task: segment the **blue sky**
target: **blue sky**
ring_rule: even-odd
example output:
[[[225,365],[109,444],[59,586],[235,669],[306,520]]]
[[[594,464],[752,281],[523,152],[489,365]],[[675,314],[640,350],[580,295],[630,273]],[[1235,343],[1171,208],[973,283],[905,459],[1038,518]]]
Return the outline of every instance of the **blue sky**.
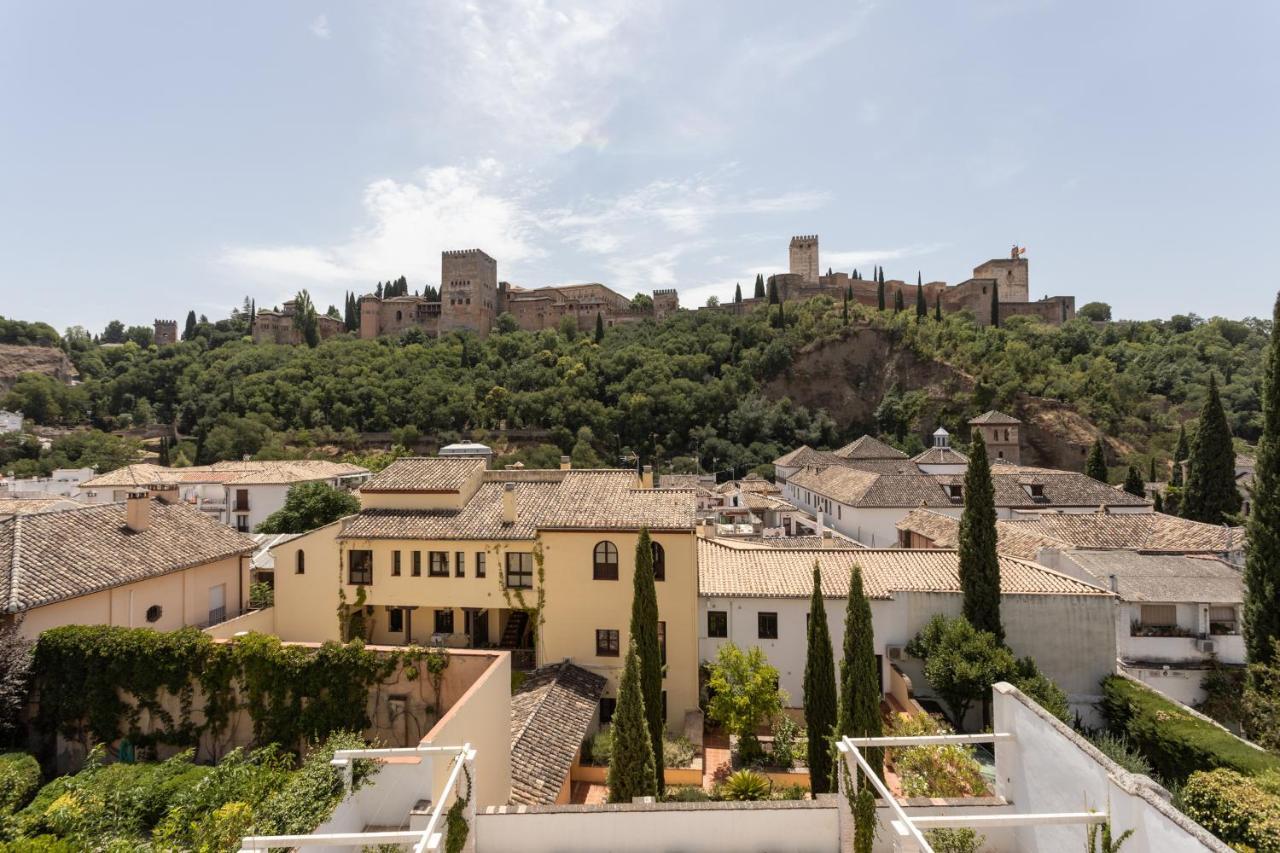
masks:
[[[498,259],[499,277],[526,286],[595,280],[629,293],[676,286],[686,306],[731,296],[734,283],[784,268],[790,234],[819,233],[823,268],[886,267],[887,276],[956,282],[1015,242],[1028,247],[1033,298],[1053,293],[1111,302],[1120,316],[1263,315],[1280,282],[1280,54],[1280,5],[1273,2],[793,2],[587,2],[266,3],[6,2],[0,2],[0,314],[97,329],[114,316],[135,324],[196,311],[219,317],[249,293],[265,307],[306,286],[321,307],[403,273],[413,289],[438,280],[440,249],[479,246]]]

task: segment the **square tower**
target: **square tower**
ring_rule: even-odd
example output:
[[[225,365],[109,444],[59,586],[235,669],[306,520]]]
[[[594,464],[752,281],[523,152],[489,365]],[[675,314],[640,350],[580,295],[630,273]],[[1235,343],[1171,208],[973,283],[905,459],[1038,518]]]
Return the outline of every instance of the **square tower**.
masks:
[[[1014,464],[1020,464],[1020,420],[996,410],[991,410],[972,419],[968,422],[972,430],[978,431],[982,436],[986,445],[989,460],[1001,460]]]
[[[178,325],[176,320],[168,320],[154,319],[154,338],[156,346],[163,346],[175,343],[178,339]]]
[[[480,249],[442,251],[440,296],[441,310],[439,325],[440,335],[455,330],[468,330],[485,337],[492,328],[497,315],[498,287],[495,260]]]
[[[789,272],[794,275],[799,275],[804,282],[819,282],[819,258],[818,235],[804,235],[791,237],[789,249]]]

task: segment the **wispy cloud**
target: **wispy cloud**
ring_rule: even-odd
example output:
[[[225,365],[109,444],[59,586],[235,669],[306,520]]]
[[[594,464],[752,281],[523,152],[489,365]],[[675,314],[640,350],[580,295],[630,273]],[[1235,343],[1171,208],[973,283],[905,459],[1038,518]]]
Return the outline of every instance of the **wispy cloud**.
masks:
[[[331,32],[327,14],[322,13],[312,21],[309,28],[312,34],[318,38],[328,40],[331,36]]]

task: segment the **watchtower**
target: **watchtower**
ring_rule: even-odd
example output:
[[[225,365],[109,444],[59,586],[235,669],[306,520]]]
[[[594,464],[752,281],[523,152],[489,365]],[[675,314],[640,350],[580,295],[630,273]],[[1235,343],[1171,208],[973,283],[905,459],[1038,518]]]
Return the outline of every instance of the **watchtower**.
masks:
[[[661,320],[673,313],[680,307],[676,289],[654,289],[652,293],[654,320]]]
[[[441,307],[439,330],[441,334],[454,330],[471,330],[484,337],[491,330],[497,315],[498,287],[495,260],[480,249],[442,251],[440,299]]]
[[[156,346],[163,346],[175,343],[178,339],[178,325],[176,320],[166,320],[154,319],[154,337]]]
[[[804,282],[819,282],[819,252],[817,235],[792,236],[789,248],[789,272],[794,275],[799,275]]]
[[[993,460],[1001,460],[1015,464],[1020,464],[1020,434],[1021,420],[995,410],[991,410],[972,419],[968,422],[972,430],[981,433],[987,448],[988,457]]]

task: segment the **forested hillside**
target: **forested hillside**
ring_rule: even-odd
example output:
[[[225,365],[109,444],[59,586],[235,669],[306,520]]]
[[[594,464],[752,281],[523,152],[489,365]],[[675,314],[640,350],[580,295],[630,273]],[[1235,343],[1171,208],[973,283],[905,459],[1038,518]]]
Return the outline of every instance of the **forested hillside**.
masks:
[[[1217,373],[1236,438],[1254,443],[1260,431],[1259,369],[1270,322],[1176,317],[1167,321],[1094,323],[1082,317],[1057,328],[1015,317],[999,328],[977,327],[968,314],[917,318],[914,311],[881,312],[819,298],[806,303],[774,308],[739,317],[712,311],[683,312],[657,325],[650,322],[610,329],[602,337],[568,331],[521,332],[505,317],[488,340],[456,335],[433,341],[413,331],[396,340],[333,339],[314,348],[252,344],[247,338],[247,315],[197,326],[187,340],[159,349],[120,326],[125,342],[106,347],[81,331],[49,341],[67,352],[83,380],[73,387],[46,375],[21,375],[0,406],[21,409],[39,424],[117,430],[143,423],[171,424],[183,440],[183,458],[194,463],[249,454],[286,455],[320,444],[357,447],[360,433],[394,431],[407,440],[419,435],[441,439],[501,427],[548,431],[537,460],[572,451],[580,464],[611,463],[634,451],[663,465],[689,466],[695,453],[707,469],[752,468],[801,443],[826,447],[863,432],[876,432],[911,450],[939,423],[964,438],[966,417],[992,406],[1013,411],[1060,401],[1116,441],[1117,463],[1168,459],[1179,423],[1196,414],[1211,370]],[[31,342],[15,322],[5,321],[10,339]]]

